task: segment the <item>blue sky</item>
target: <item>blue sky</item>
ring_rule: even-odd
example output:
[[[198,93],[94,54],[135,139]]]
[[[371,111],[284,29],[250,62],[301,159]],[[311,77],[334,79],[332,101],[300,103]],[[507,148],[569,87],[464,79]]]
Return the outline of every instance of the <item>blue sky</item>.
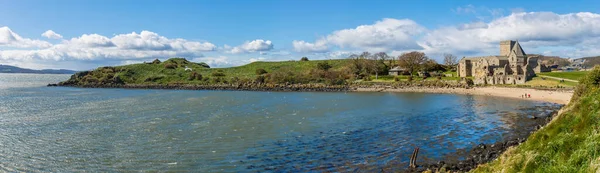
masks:
[[[127,1],[99,0],[77,1],[73,0],[41,1],[22,0],[18,1],[0,0],[0,64],[8,64],[34,68],[66,68],[82,70],[108,65],[119,65],[147,61],[155,58],[164,59],[173,56],[181,56],[196,61],[204,61],[216,67],[236,66],[259,60],[268,61],[298,59],[303,56],[316,59],[344,58],[350,54],[365,51],[377,52],[382,51],[395,56],[407,51],[422,51],[439,61],[442,53],[451,53],[460,57],[467,56],[497,54],[498,40],[515,39],[520,40],[526,52],[577,58],[584,56],[600,55],[600,51],[595,49],[600,43],[600,28],[599,1],[460,1],[344,1],[340,0],[320,1],[315,0],[297,1],[272,0],[258,1]]]

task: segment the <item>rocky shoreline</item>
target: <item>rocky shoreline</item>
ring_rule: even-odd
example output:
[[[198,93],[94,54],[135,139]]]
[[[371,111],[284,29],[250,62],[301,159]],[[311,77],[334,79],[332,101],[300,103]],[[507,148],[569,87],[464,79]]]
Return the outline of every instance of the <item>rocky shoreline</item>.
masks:
[[[479,144],[472,149],[468,151],[466,159],[458,160],[445,160],[437,161],[437,163],[426,163],[422,164],[415,168],[407,168],[404,172],[426,172],[424,171],[441,172],[447,171],[454,172],[467,172],[477,167],[478,165],[488,163],[494,160],[500,156],[505,151],[511,147],[516,146],[526,141],[529,135],[540,129],[552,120],[554,116],[558,115],[558,111],[555,111],[550,114],[542,118],[531,117],[537,121],[536,125],[537,124],[531,132],[530,130],[526,136],[519,137],[498,142],[491,144]]]

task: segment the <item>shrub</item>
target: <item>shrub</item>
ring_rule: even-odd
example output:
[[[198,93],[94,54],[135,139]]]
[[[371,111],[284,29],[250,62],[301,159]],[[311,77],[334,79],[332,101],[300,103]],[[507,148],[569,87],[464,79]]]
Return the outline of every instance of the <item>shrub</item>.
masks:
[[[330,69],[331,68],[333,67],[327,62],[320,62],[317,64],[317,68],[320,70],[326,71]]]
[[[237,83],[241,80],[237,77],[234,77],[230,79],[230,83]]]
[[[217,77],[218,78],[213,78],[212,82],[215,83],[221,83],[221,78]]]
[[[197,73],[195,77],[196,79],[197,80],[202,80],[203,78],[203,77],[199,72],[198,75]]]
[[[600,65],[597,65],[586,75],[580,79],[579,83],[576,87],[573,95],[571,101],[572,102],[587,93],[591,92],[592,89],[600,87]]]
[[[257,69],[256,69],[255,73],[258,75],[266,74],[267,72],[265,69],[261,68]]]
[[[164,66],[165,68],[170,69],[175,69],[179,66],[177,64],[173,63],[165,63]]]
[[[152,64],[159,64],[162,62],[158,59],[156,59],[152,61]]]
[[[154,82],[163,78],[165,76],[151,76],[149,77],[148,77],[143,81],[148,82]]]
[[[260,75],[256,77],[255,80],[256,83],[264,83],[266,78],[265,76],[261,75]]]
[[[214,72],[211,74],[211,75],[215,77],[222,77],[226,75],[222,72],[222,70]]]
[[[198,74],[196,72],[192,72],[188,78],[188,80],[195,80]]]
[[[363,79],[365,81],[372,81],[371,76],[370,78],[370,74],[369,76],[368,74],[364,76]]]
[[[113,83],[118,84],[124,84],[124,82],[119,75],[115,76],[114,76],[112,80]]]
[[[310,60],[306,57],[303,57],[299,60],[302,61],[308,61]]]

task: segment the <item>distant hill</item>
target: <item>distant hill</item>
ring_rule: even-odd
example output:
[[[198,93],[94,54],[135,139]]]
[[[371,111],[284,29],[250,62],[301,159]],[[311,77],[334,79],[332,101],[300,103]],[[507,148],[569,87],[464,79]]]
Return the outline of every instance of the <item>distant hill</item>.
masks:
[[[542,64],[544,64],[548,66],[555,65],[559,65],[557,66],[562,67],[570,65],[570,63],[568,59],[559,57],[560,56],[547,56],[535,54],[528,54],[531,55],[538,56],[538,60],[540,60]]]
[[[595,65],[599,65],[600,63],[600,56],[593,56],[595,57],[590,57],[578,58],[581,59],[585,59],[585,61],[583,65],[588,68],[591,68],[595,66]]]
[[[44,74],[73,74],[77,71],[62,69],[57,69],[59,70],[51,69],[35,70],[6,65],[0,65],[0,73],[25,73]]]

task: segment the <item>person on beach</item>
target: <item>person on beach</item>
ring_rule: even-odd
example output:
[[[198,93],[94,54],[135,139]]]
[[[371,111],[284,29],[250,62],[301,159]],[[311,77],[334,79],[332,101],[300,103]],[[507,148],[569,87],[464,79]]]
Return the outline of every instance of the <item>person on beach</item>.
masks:
[[[531,98],[531,96],[532,95],[528,94],[528,98]]]

